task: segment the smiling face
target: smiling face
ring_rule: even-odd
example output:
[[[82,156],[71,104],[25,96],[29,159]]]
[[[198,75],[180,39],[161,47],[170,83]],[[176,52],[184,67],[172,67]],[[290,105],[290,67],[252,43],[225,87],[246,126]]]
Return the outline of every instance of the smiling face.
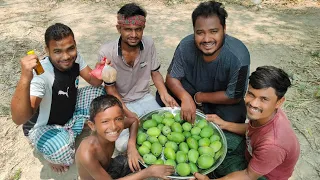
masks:
[[[275,91],[272,87],[261,89],[254,89],[250,84],[249,87],[245,97],[245,101],[247,112],[247,116],[252,122],[258,126],[260,126],[266,123],[271,119],[272,119],[277,109],[281,106],[284,101],[284,97],[283,96],[280,100],[276,95]]]
[[[70,36],[65,37],[62,39],[57,41],[55,40],[50,40],[46,49],[52,63],[54,67],[61,71],[66,71],[70,69],[71,69],[74,64],[77,57],[77,50],[75,41],[71,34]]]
[[[115,106],[110,107],[105,110],[98,113],[96,115],[94,119],[94,123],[90,121],[89,121],[88,125],[89,125],[92,131],[96,131],[97,135],[106,140],[110,142],[115,142],[118,138],[124,127],[124,117],[123,112],[119,106],[117,105],[113,105]]]
[[[195,20],[194,31],[195,43],[197,47],[201,52],[202,50],[203,56],[205,61],[210,61],[215,60],[219,53],[223,44],[224,37],[225,33],[225,27],[222,26],[218,17],[214,15],[206,17],[202,16],[197,17],[196,22]]]
[[[135,25],[129,24],[131,25],[117,25],[118,32],[121,34],[122,43],[124,43],[129,46],[131,47],[135,47],[138,46],[142,39],[144,27],[145,26]]]

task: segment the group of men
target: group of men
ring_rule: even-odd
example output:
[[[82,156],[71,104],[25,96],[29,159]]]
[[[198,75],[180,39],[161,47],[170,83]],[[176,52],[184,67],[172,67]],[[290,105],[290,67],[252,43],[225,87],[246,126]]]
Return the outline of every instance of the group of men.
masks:
[[[46,49],[48,56],[40,60],[45,72],[39,76],[32,72],[39,58],[35,55],[27,55],[21,59],[21,76],[11,102],[12,119],[18,125],[23,124],[23,131],[36,150],[40,152],[49,163],[53,171],[60,173],[67,171],[70,165],[76,162],[81,179],[143,179],[149,177],[165,178],[174,172],[173,167],[165,165],[154,165],[141,170],[138,160],[143,161],[136,148],[136,137],[139,124],[138,117],[162,106],[181,106],[181,117],[185,120],[194,123],[197,108],[207,115],[207,120],[215,123],[224,130],[228,144],[228,151],[224,162],[212,173],[207,176],[195,173],[194,178],[199,180],[212,178],[231,179],[287,179],[291,176],[300,153],[300,146],[288,119],[280,107],[284,101],[284,96],[291,83],[287,74],[281,69],[270,66],[259,67],[250,75],[250,55],[245,45],[239,40],[226,33],[226,19],[228,15],[221,3],[213,1],[201,2],[192,13],[193,33],[182,39],[176,49],[171,63],[168,69],[165,82],[159,71],[160,67],[154,43],[151,37],[143,36],[147,14],[145,10],[135,3],[130,3],[121,7],[117,14],[117,29],[120,35],[119,39],[107,43],[101,46],[97,65],[105,58],[110,65],[117,70],[116,83],[106,83],[91,74],[92,69],[87,65],[77,50],[74,34],[68,26],[58,23],[51,26],[45,32]],[[74,145],[75,138],[81,133],[86,122],[94,133],[82,141],[76,153]],[[151,94],[149,84],[151,77],[157,89],[156,98]],[[79,75],[92,86],[83,87],[78,89]]]

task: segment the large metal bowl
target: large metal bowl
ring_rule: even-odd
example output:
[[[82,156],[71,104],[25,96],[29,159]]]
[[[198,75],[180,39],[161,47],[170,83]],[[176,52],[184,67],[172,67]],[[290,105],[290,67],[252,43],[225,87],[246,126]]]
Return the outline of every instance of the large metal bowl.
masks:
[[[208,169],[199,171],[199,173],[206,175],[207,174],[213,171],[221,164],[224,159],[226,155],[227,149],[227,143],[226,138],[222,130],[215,124],[211,122],[209,124],[215,131],[219,133],[219,135],[221,138],[222,146],[222,150],[223,152],[219,159],[215,161],[215,163]],[[140,129],[142,129],[142,125],[144,121],[151,119],[153,114],[160,114],[160,115],[166,112],[170,112],[175,115],[179,113],[181,109],[178,107],[172,108],[168,107],[164,107],[159,109],[158,109],[145,114],[139,117],[140,121]],[[184,177],[180,176],[176,173],[172,174],[174,175],[168,176],[168,177],[172,179],[189,179],[193,177],[194,176],[186,176]],[[197,111],[196,114],[196,122],[197,122],[201,119],[205,119],[205,114],[204,114],[199,111]],[[140,162],[144,167],[148,167],[148,165],[141,162]],[[164,159],[164,156],[162,152],[161,158]]]

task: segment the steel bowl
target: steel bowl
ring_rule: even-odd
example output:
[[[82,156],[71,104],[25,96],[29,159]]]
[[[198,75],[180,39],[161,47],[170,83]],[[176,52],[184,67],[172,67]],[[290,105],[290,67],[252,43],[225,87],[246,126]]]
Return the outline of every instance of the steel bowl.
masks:
[[[215,132],[218,132],[220,137],[221,137],[222,147],[222,154],[209,169],[204,170],[200,170],[199,173],[206,175],[215,170],[223,161],[226,155],[227,151],[227,143],[226,138],[223,132],[220,127],[215,124],[211,122],[209,122],[209,126],[213,128]],[[147,113],[139,117],[140,121],[139,129],[143,129],[142,126],[143,122],[152,118],[151,116],[154,114],[163,114],[166,112],[170,112],[175,115],[179,113],[180,113],[180,107],[171,108],[169,107],[164,107]],[[176,172],[172,175],[167,177],[171,179],[189,179],[193,177],[194,176],[184,176],[186,177],[179,176]],[[197,122],[201,119],[205,119],[205,114],[204,114],[197,110],[196,113],[196,122]],[[144,167],[148,167],[148,165],[144,163],[140,162]],[[164,156],[162,151],[161,157],[164,161],[165,160]]]

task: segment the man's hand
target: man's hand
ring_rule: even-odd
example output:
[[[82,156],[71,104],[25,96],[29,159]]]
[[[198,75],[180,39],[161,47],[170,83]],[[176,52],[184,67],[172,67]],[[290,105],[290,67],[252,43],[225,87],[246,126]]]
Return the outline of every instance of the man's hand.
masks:
[[[26,80],[31,81],[33,77],[33,70],[37,65],[38,56],[36,55],[28,55],[24,57],[23,57],[20,62],[21,66],[21,78],[24,78]]]
[[[135,144],[130,144],[129,142],[128,147],[128,152],[127,150],[128,159],[128,163],[130,168],[132,172],[139,171],[141,170],[139,163],[138,159],[139,160],[142,162],[144,162],[143,159],[138,152],[136,148]]]
[[[196,172],[195,174],[194,172],[194,177],[196,178],[192,178],[189,180],[210,180],[206,175],[202,175],[202,174]]]
[[[162,101],[165,105],[167,107],[173,107],[171,108],[176,107],[180,106],[178,104],[172,96],[167,93],[163,95],[160,95],[160,97]]]
[[[221,129],[225,129],[225,127],[226,121],[225,121],[218,116],[219,115],[213,114],[207,114],[206,116],[206,120],[214,123],[218,125]]]
[[[192,124],[194,123],[196,115],[196,106],[194,102],[192,97],[190,96],[186,96],[185,98],[181,99],[181,115],[182,119],[187,121],[191,123]]]
[[[174,173],[175,171],[173,166],[167,165],[153,165],[147,168],[149,172],[152,176],[153,177],[162,178],[160,179],[170,180],[170,178],[166,177]]]

